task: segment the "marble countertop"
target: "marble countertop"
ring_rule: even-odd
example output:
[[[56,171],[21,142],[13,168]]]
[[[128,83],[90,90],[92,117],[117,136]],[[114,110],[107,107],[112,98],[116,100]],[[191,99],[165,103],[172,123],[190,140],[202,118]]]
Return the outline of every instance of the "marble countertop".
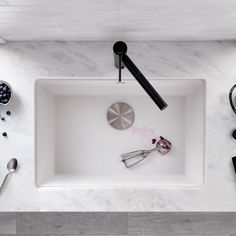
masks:
[[[34,135],[34,81],[40,77],[70,76],[83,77],[117,77],[117,71],[113,66],[112,42],[12,42],[0,46],[0,78],[10,83],[14,91],[14,99],[8,107],[1,107],[0,111],[2,115],[9,109],[13,114],[0,124],[1,132],[8,131],[8,138],[0,137],[0,179],[3,179],[6,172],[6,165],[9,159],[13,157],[18,158],[20,165],[19,170],[11,176],[6,187],[0,196],[0,211],[236,211],[236,180],[231,161],[231,157],[236,155],[236,143],[230,138],[230,132],[236,125],[236,117],[231,110],[228,101],[228,91],[236,81],[236,42],[228,42],[129,42],[129,53],[145,75],[153,77],[180,78],[204,78],[207,83],[206,126],[206,185],[200,189],[91,189],[67,188],[37,188],[35,184]],[[129,74],[125,71],[124,76]]]

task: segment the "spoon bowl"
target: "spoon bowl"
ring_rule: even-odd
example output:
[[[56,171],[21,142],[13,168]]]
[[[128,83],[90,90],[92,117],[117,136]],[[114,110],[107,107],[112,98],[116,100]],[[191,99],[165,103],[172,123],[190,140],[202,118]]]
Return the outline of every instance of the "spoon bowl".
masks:
[[[18,166],[18,162],[16,158],[11,158],[13,159],[10,159],[7,165],[7,168],[10,173],[11,173],[15,172]]]

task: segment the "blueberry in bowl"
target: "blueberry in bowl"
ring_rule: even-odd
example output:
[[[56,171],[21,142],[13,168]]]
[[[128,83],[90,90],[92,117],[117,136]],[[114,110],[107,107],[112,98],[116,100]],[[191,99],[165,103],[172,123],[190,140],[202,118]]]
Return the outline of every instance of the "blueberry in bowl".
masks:
[[[6,105],[10,102],[12,95],[12,91],[11,87],[7,82],[3,81],[0,80],[0,105]]]

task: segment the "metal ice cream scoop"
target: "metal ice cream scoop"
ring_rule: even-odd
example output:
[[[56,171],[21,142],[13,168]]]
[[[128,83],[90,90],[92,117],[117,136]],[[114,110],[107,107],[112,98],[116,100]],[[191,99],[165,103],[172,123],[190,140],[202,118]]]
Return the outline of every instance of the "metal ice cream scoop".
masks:
[[[145,159],[149,156],[149,154],[155,151],[157,151],[162,154],[164,154],[168,153],[171,149],[171,142],[164,138],[165,137],[160,136],[160,140],[157,143],[155,148],[147,150],[138,150],[122,154],[121,156],[122,158],[122,162],[125,164],[126,168],[129,168],[137,164]]]

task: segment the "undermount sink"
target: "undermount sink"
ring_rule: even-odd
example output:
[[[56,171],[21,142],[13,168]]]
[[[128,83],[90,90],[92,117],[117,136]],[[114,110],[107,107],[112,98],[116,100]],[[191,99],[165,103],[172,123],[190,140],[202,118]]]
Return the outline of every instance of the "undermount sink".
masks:
[[[37,186],[55,186],[60,187],[64,186],[85,187],[120,188],[164,188],[201,187],[204,183],[205,162],[204,153],[205,121],[205,81],[200,79],[172,79],[148,80],[169,105],[161,112],[149,97],[135,80],[127,80],[123,83],[119,83],[114,79],[52,78],[54,79],[40,79],[35,82],[35,127],[36,182]],[[153,148],[152,139],[163,136],[172,142],[172,149],[168,154],[152,153],[146,160],[131,168],[127,169],[121,161],[120,154],[140,149],[148,149]],[[125,102],[133,108],[135,115],[134,123],[129,129],[120,131],[113,128],[107,123],[107,109],[116,102]]]

